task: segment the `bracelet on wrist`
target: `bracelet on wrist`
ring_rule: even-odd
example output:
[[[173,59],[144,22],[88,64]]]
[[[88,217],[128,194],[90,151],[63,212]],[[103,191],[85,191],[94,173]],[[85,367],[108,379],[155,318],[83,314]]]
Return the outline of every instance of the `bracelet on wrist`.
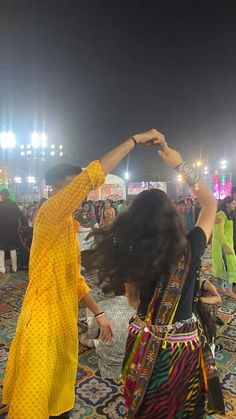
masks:
[[[94,315],[95,320],[96,319],[106,314],[103,312],[101,312],[96,315]]]
[[[132,137],[131,135],[130,139],[132,139],[134,143],[135,147],[139,144],[138,143],[133,135]]]
[[[174,168],[177,172],[181,174],[188,185],[191,187],[195,186],[196,184],[200,179],[200,177],[197,169],[193,167],[194,166],[190,163],[186,162],[182,162],[182,163],[178,165]]]

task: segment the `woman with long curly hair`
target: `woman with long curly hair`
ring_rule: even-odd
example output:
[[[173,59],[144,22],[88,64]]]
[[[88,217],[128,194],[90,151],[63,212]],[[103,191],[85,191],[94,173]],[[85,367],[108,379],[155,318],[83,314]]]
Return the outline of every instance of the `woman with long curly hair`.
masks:
[[[123,213],[110,225],[95,232],[94,264],[99,269],[103,269],[110,278],[113,288],[118,289],[124,286],[129,303],[137,310],[137,314],[130,321],[126,353],[123,368],[123,378],[125,382],[125,396],[126,418],[161,418],[205,418],[207,393],[208,395],[208,411],[224,412],[224,405],[214,362],[202,328],[195,314],[197,301],[199,297],[199,288],[197,272],[200,260],[212,231],[217,208],[216,201],[205,184],[201,181],[192,165],[183,161],[181,155],[167,145],[163,136],[161,156],[166,164],[176,169],[193,189],[193,193],[197,196],[203,207],[196,226],[187,236],[175,206],[168,196],[160,190],[145,191],[136,197],[127,210]]]

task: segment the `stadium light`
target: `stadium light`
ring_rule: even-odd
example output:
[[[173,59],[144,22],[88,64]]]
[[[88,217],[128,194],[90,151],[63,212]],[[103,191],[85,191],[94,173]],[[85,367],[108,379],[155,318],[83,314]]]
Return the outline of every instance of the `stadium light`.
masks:
[[[47,146],[47,140],[48,138],[46,133],[44,132],[33,132],[31,136],[31,143],[33,148],[40,148],[38,147],[46,148]]]
[[[16,177],[15,176],[14,181],[16,184],[21,184],[22,182],[22,178],[20,177]]]
[[[15,134],[11,131],[7,131],[9,132],[4,132],[0,133],[0,144],[1,148],[6,149],[10,149],[15,147],[16,143],[16,139]]]
[[[127,170],[124,174],[124,176],[125,180],[129,180],[130,176],[129,170],[128,172]]]
[[[36,180],[34,176],[28,176],[27,180],[29,184],[33,184],[36,183]]]
[[[223,170],[227,169],[227,161],[226,160],[222,160],[220,163],[220,168]]]
[[[38,148],[40,145],[40,134],[36,132],[33,132],[31,138],[32,138],[31,143],[32,147],[34,148]]]

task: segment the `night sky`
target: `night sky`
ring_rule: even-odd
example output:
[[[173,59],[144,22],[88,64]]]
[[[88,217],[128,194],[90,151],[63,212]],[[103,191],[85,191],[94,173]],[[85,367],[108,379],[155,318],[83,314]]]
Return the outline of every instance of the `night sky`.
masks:
[[[232,0],[210,1],[178,0],[168,1],[69,0],[25,1],[0,0],[0,91],[2,128],[14,130],[19,140],[27,142],[27,135],[35,129],[41,130],[44,124],[51,142],[63,143],[67,154],[65,160],[83,165],[93,158],[98,158],[106,151],[131,134],[150,128],[156,128],[165,133],[169,143],[180,149],[186,159],[198,158],[201,153],[212,168],[217,165],[221,158],[228,158],[234,166],[236,159],[236,2]],[[150,150],[137,150],[131,156],[129,169],[134,180],[155,180],[159,174],[165,176],[163,165]],[[125,161],[116,172],[123,174]]]

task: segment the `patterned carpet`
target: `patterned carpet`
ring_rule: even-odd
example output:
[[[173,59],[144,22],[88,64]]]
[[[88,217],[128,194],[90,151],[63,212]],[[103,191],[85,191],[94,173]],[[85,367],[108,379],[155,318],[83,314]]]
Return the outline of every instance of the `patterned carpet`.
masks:
[[[95,351],[80,345],[79,351],[80,355],[79,360],[80,367],[78,368],[76,386],[76,402],[71,417],[81,419],[85,418],[92,419],[106,418],[113,419],[124,418],[124,408],[121,393],[121,388],[114,382],[102,379],[99,375]],[[236,303],[225,299],[223,306],[219,308],[219,315],[226,324],[219,329],[217,341],[220,347],[219,351],[216,355],[216,359],[224,392],[228,418],[236,418],[236,307]],[[18,316],[27,284],[27,278],[25,273],[18,273],[16,274],[10,274],[0,279],[0,399],[1,401],[2,383],[7,358],[11,341],[14,335]],[[91,275],[87,280],[92,289],[94,295],[99,302],[106,298],[95,284],[94,279]],[[204,257],[203,264],[203,275],[207,277],[210,276],[211,269],[210,256],[210,249],[208,249]],[[6,418],[6,413],[1,413],[0,419]],[[83,316],[83,309],[81,313]]]

